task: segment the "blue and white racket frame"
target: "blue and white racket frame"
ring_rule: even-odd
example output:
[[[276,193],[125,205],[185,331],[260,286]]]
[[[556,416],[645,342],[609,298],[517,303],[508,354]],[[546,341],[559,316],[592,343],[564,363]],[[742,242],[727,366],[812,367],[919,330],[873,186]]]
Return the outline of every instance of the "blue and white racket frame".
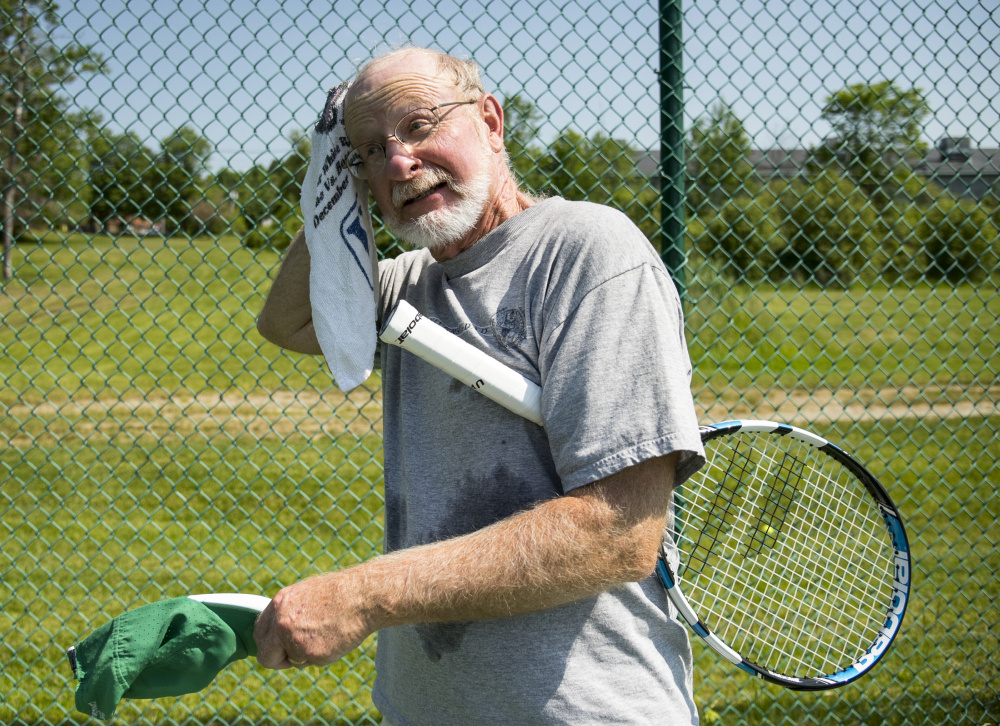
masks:
[[[886,619],[877,636],[863,655],[857,660],[832,673],[796,678],[772,671],[742,656],[710,630],[684,595],[680,578],[670,565],[665,544],[661,546],[656,572],[671,602],[694,632],[715,652],[745,672],[769,682],[797,691],[819,691],[842,687],[865,675],[885,655],[899,631],[910,595],[912,576],[910,550],[900,514],[885,489],[868,469],[838,446],[815,434],[790,425],[768,421],[746,420],[732,420],[700,427],[702,443],[741,431],[788,436],[819,449],[840,463],[856,476],[876,503],[890,535],[895,559],[892,593],[886,604]]]

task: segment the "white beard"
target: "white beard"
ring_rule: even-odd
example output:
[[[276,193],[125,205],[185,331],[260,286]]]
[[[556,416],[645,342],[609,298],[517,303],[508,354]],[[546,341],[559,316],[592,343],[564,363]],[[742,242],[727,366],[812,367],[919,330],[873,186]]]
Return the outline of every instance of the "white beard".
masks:
[[[396,187],[393,191],[393,213],[384,215],[385,224],[391,232],[412,245],[433,250],[456,242],[470,232],[480,220],[489,201],[492,181],[488,166],[467,184],[458,184],[450,174],[438,168],[429,168],[414,182]],[[438,185],[443,182],[460,197],[455,204],[429,212],[411,221],[403,222],[396,215],[404,200]]]

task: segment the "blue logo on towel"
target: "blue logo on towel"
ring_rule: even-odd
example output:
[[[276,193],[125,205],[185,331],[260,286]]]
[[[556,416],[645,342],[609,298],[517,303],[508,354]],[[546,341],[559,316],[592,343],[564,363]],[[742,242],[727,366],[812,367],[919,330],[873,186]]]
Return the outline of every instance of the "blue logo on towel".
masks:
[[[360,259],[352,244],[351,237],[357,238],[365,250],[366,259],[370,259],[370,253],[368,237],[362,219],[359,203],[355,201],[341,223],[340,230],[341,237],[347,248],[351,253],[362,272],[369,286],[373,291],[373,285],[370,272]]]

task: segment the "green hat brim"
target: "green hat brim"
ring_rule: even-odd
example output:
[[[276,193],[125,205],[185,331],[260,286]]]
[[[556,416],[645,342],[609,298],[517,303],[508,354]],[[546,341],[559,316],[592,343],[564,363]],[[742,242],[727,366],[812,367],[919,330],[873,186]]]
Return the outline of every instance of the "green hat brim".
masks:
[[[75,673],[80,680],[76,693],[76,708],[85,714],[103,719],[111,718],[122,697],[143,699],[177,696],[200,691],[209,685],[223,668],[235,661],[257,653],[253,630],[256,618],[269,602],[267,598],[251,595],[228,594],[184,597],[153,603],[127,612],[113,619],[71,649],[68,654]]]

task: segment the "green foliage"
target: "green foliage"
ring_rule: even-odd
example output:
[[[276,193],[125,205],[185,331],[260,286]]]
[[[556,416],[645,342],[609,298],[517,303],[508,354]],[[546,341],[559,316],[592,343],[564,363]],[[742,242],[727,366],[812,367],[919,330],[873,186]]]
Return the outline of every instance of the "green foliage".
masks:
[[[202,199],[206,180],[205,163],[212,150],[211,143],[190,126],[185,125],[172,131],[161,143],[161,150],[144,176],[143,182],[151,194],[145,206],[145,215],[154,220],[165,219],[169,231],[178,230],[192,236],[202,233],[202,225],[193,212],[193,207]]]
[[[741,120],[721,101],[692,126],[687,139],[689,239],[694,261],[708,261],[717,275],[732,282],[793,279],[814,284],[846,286],[859,279],[981,281],[998,258],[998,207],[991,198],[979,205],[956,200],[896,162],[908,150],[922,150],[918,124],[928,111],[919,90],[882,83],[853,85],[828,97],[823,114],[836,130],[837,140],[815,151],[819,166],[793,180],[760,184],[750,162],[751,143]],[[37,86],[18,154],[29,165],[19,173],[19,183],[35,193],[21,208],[35,216],[64,213],[66,202],[79,197],[100,227],[115,217],[145,216],[185,235],[237,233],[249,248],[283,249],[300,227],[299,193],[308,164],[311,143],[303,132],[291,135],[292,150],[282,158],[243,172],[225,169],[212,176],[204,168],[212,146],[196,129],[185,125],[168,134],[154,153],[132,132],[119,133],[105,127],[99,115],[73,112],[45,86]],[[514,94],[505,101],[505,144],[516,174],[530,191],[608,205],[624,211],[655,244],[659,235],[659,193],[635,168],[643,151],[600,132],[589,135],[568,127],[546,145],[537,139],[540,112],[523,94]],[[61,57],[52,47],[47,52],[53,69],[45,82],[72,80],[74,72],[102,70],[85,48],[71,45]],[[386,230],[376,211],[373,218],[380,255],[392,256],[404,249]],[[0,37],[14,39],[9,23]]]
[[[919,138],[923,121],[931,112],[921,90],[916,88],[901,88],[891,81],[884,80],[872,84],[860,83],[849,86],[828,97],[822,111],[822,117],[832,125],[834,135],[817,150],[817,157],[824,163],[838,162],[879,208],[886,207],[911,174],[902,162],[907,154],[924,152],[928,146]]]
[[[301,218],[295,214],[291,214],[280,220],[270,217],[255,224],[244,238],[244,244],[252,249],[268,248],[282,250],[287,247],[303,225]]]
[[[923,150],[917,122],[926,115],[926,105],[918,90],[902,90],[887,82],[869,86],[855,85],[830,97],[825,110],[840,135],[838,145],[827,144],[813,156],[818,162],[790,181],[772,181],[764,188],[754,180],[748,165],[749,146],[742,125],[722,103],[712,109],[710,118],[697,120],[689,135],[689,208],[688,236],[694,267],[707,262],[725,281],[756,283],[764,279],[843,287],[859,282],[929,279],[954,283],[983,281],[996,268],[1000,250],[996,201],[988,197],[979,203],[956,199],[898,162],[906,150]]]
[[[823,285],[834,283],[846,285],[854,281],[865,268],[878,264],[879,241],[873,233],[878,215],[862,190],[846,178],[825,172],[808,181],[797,180],[788,185],[778,198],[782,216],[778,221],[787,244],[780,258],[782,270],[792,278],[802,282],[816,282]]]
[[[710,213],[721,208],[736,195],[753,194],[756,188],[753,167],[749,160],[751,143],[743,124],[726,104],[719,102],[710,111],[710,117],[697,119],[689,133],[687,155],[689,176],[688,201],[689,214],[698,215]]]
[[[900,154],[913,150],[923,150],[927,147],[920,139],[921,123],[930,111],[920,88],[904,89],[888,79],[871,84],[859,83],[847,87],[828,97],[822,112],[825,119],[830,122],[838,140],[859,159],[873,159],[870,155],[893,150]]]
[[[598,203],[607,203],[616,197],[621,200],[626,189],[624,183],[635,163],[627,154],[625,145],[598,132],[593,138],[588,138],[573,129],[565,129],[554,141],[540,158],[537,165],[551,191],[567,199],[592,201]]]
[[[0,185],[5,191],[0,217],[5,220],[4,237],[17,233],[14,227],[22,227],[36,220],[53,219],[62,213],[63,205],[74,198],[83,181],[77,162],[83,147],[75,129],[85,120],[82,114],[71,109],[69,99],[58,94],[59,89],[82,75],[105,72],[104,59],[87,46],[73,42],[60,46],[53,41],[60,19],[57,4],[43,0],[1,0],[0,7],[0,154],[4,161],[0,174]]]
[[[779,243],[777,226],[769,218],[766,207],[762,206],[757,199],[742,195],[723,203],[721,208],[706,222],[701,222],[691,244],[706,258],[711,260],[717,273],[726,279],[735,282],[757,282],[776,274],[775,267],[778,257],[774,248]]]
[[[230,172],[225,176],[226,182],[236,194],[242,220],[241,224],[248,232],[244,242],[248,247],[259,248],[266,245],[283,249],[302,225],[299,196],[311,153],[311,141],[304,133],[296,132],[291,135],[292,149],[284,158],[275,160],[266,166],[258,164],[243,175],[237,184],[238,173]]]
[[[84,129],[88,152],[82,160],[88,175],[88,187],[85,194],[91,218],[103,228],[112,218],[138,216],[148,209],[152,201],[152,191],[146,183],[153,165],[154,154],[131,131],[120,134],[92,123]]]
[[[636,161],[642,152],[623,141],[609,137],[600,132],[588,137],[573,129],[565,129],[540,155],[535,162],[537,174],[528,176],[542,185],[536,191],[557,195],[572,200],[583,200],[613,207],[625,213],[651,239],[658,236],[658,223],[655,213],[659,195],[636,171]]]
[[[529,189],[537,191],[544,186],[545,180],[538,167],[537,161],[542,154],[542,149],[536,138],[538,126],[538,122],[542,119],[542,115],[531,101],[521,94],[517,93],[506,99],[503,106],[505,127],[504,143],[516,175]]]
[[[922,246],[922,252],[925,258],[925,276],[932,281],[965,282],[982,282],[998,264],[998,228],[985,209],[971,203],[945,198],[938,201],[927,210],[916,229],[916,235]]]
[[[299,131],[291,135],[292,149],[283,159],[272,162],[268,168],[268,179],[270,187],[275,191],[274,197],[269,209],[269,215],[283,219],[298,210],[300,192],[308,166],[311,149],[311,140]]]

